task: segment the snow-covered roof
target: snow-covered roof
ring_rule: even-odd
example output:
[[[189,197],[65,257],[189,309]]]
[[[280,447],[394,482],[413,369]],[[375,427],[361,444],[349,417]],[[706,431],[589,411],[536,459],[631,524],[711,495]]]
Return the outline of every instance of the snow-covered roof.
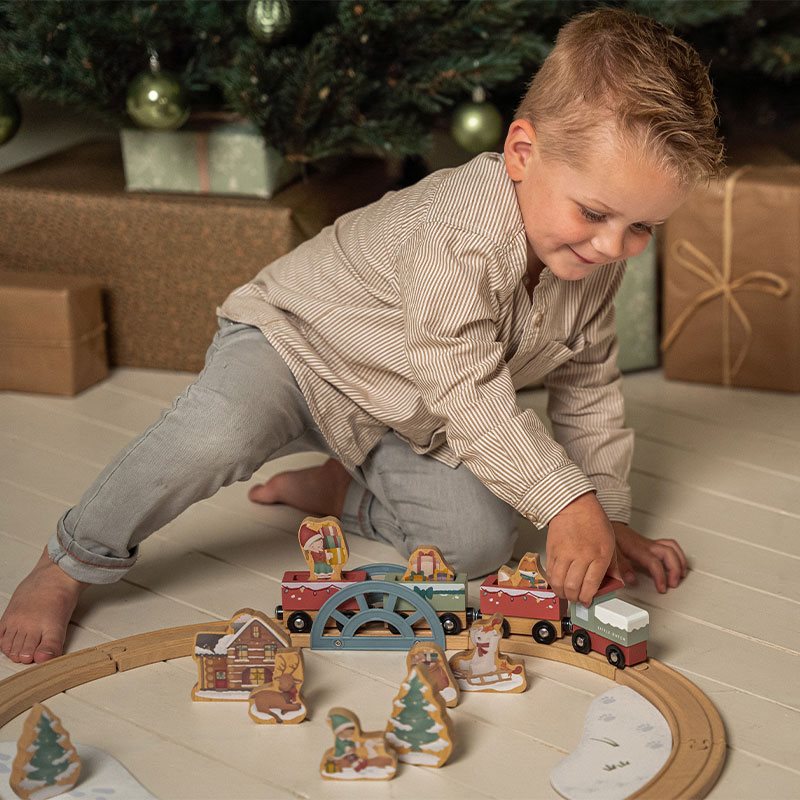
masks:
[[[290,644],[288,637],[276,626],[270,625],[264,620],[248,614],[243,614],[232,621],[233,633],[219,635],[213,634],[199,634],[195,641],[195,655],[226,655],[228,650],[235,641],[254,621],[258,621],[265,625],[275,638],[286,647]]]
[[[614,598],[594,605],[596,619],[605,624],[630,632],[640,629],[649,624],[649,613],[644,610],[618,598]]]

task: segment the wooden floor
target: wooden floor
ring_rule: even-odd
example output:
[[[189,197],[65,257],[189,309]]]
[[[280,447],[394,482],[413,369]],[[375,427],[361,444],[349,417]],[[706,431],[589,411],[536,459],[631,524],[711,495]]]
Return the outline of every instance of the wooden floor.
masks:
[[[677,537],[690,557],[692,569],[682,587],[662,597],[645,583],[628,591],[629,598],[651,612],[651,654],[692,679],[718,706],[730,741],[726,766],[712,798],[800,798],[800,463],[800,399],[794,396],[678,384],[650,372],[625,377],[628,419],[638,434],[633,474],[634,525],[649,537]],[[452,762],[439,771],[405,767],[393,782],[342,786],[317,778],[320,755],[333,741],[324,716],[333,704],[353,708],[367,728],[383,726],[404,670],[403,653],[307,654],[306,696],[314,719],[301,725],[277,728],[251,724],[244,704],[194,704],[188,699],[196,672],[190,658],[163,663],[98,680],[50,700],[75,740],[107,749],[159,798],[321,798],[325,797],[462,798],[555,797],[547,779],[551,768],[577,745],[589,701],[612,683],[566,665],[529,659],[530,688],[523,696],[471,696],[453,714],[458,745]],[[301,567],[295,532],[302,514],[286,507],[261,508],[246,501],[246,486],[237,484],[193,508],[146,542],[136,568],[118,585],[92,588],[81,602],[68,638],[68,651],[157,628],[225,618],[245,605],[273,612],[283,569]],[[189,379],[187,374],[125,369],[73,400],[0,393],[0,609],[36,560],[60,513],[77,500],[98,471],[131,437],[152,422]],[[352,564],[399,560],[388,547],[352,537]],[[275,462],[258,473],[262,480],[277,469],[313,463],[315,455]],[[545,549],[542,538],[524,526],[518,550]],[[16,739],[22,725],[19,717],[0,730],[0,740]],[[0,656],[0,680],[22,668]],[[536,391],[525,397],[535,409],[544,409],[544,396]]]

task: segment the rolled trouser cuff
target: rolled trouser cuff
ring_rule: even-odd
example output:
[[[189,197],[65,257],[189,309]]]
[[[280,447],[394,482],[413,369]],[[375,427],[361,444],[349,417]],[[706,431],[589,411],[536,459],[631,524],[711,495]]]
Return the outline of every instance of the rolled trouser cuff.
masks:
[[[64,530],[61,520],[56,533],[50,540],[47,547],[49,558],[68,575],[78,581],[95,584],[109,584],[121,580],[134,565],[138,557],[138,548],[134,547],[129,558],[122,558],[100,555],[84,548]]]

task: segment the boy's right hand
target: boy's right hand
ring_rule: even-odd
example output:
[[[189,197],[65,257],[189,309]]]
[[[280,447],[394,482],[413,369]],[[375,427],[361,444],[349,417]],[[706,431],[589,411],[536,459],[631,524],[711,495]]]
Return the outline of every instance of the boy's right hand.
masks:
[[[621,579],[615,557],[615,537],[613,527],[594,493],[587,493],[575,499],[551,519],[548,526],[546,571],[548,581],[555,592],[570,601],[590,605],[607,572]]]

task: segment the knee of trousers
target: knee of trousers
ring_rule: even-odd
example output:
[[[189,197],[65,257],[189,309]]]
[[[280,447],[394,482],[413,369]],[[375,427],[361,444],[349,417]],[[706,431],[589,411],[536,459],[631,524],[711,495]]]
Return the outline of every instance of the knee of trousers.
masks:
[[[499,504],[495,507],[482,509],[482,513],[474,515],[452,516],[435,529],[428,528],[406,536],[405,544],[409,554],[417,547],[431,545],[437,546],[449,564],[458,572],[465,572],[470,579],[481,577],[495,571],[510,560],[517,535],[518,514],[509,506]]]

